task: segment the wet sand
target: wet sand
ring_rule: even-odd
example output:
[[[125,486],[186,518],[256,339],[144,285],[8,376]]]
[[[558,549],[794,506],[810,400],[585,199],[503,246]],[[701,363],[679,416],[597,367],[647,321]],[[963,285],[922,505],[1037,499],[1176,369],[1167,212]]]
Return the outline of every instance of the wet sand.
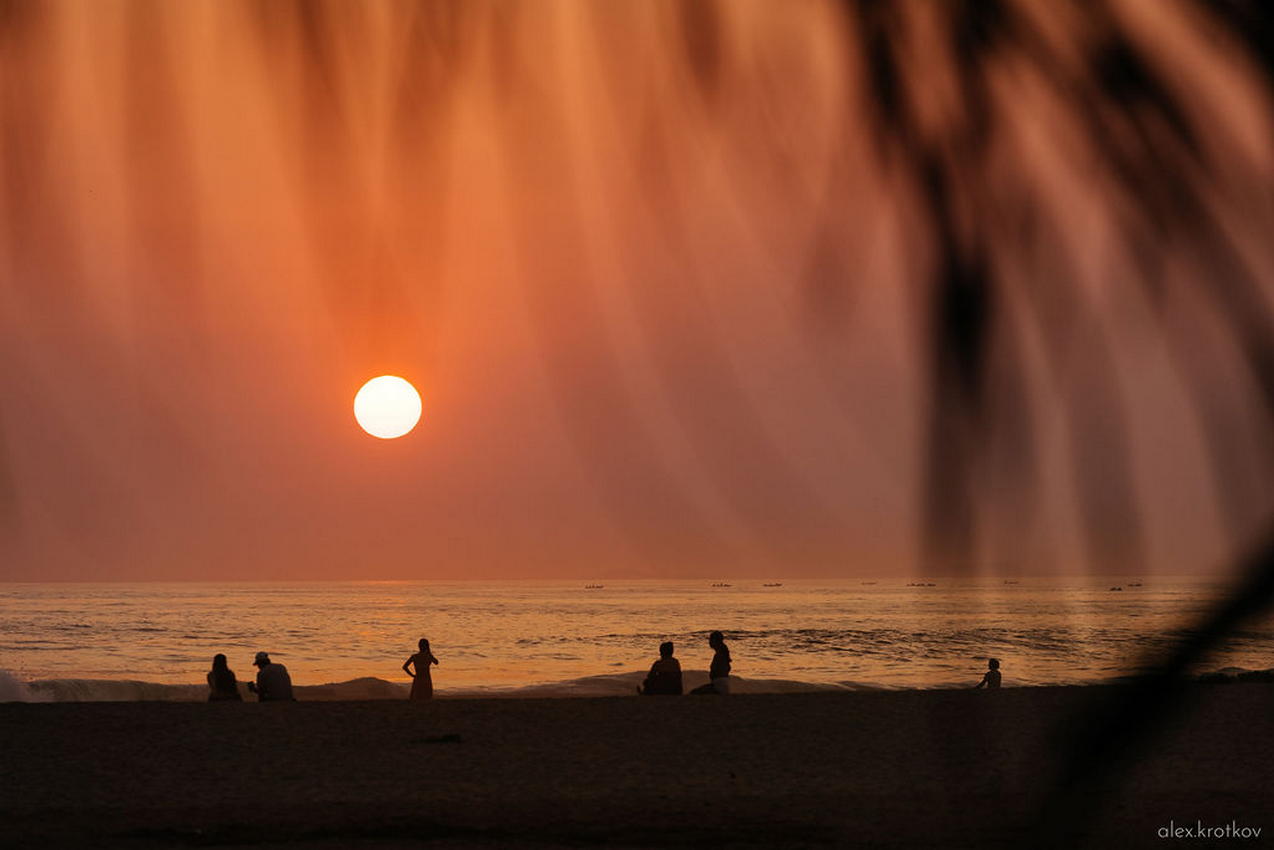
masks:
[[[1085,723],[1072,719],[1096,700],[1121,699],[1119,687],[741,695],[727,697],[394,701],[264,704],[107,703],[0,704],[0,845],[20,847],[492,847],[623,846],[836,847],[866,844],[895,847],[1019,847],[1053,839],[1060,846],[1170,847],[1156,833],[1170,823],[1261,827],[1262,837],[1237,846],[1274,844],[1274,684],[1192,685],[1186,708],[1107,785],[1089,784],[1042,826],[1035,815],[1059,799],[1054,782]]]

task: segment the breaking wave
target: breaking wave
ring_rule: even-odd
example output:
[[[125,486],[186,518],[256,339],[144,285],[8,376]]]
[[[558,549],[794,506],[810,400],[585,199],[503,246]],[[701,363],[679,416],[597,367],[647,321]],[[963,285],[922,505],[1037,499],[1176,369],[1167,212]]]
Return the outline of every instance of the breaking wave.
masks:
[[[197,702],[206,700],[208,690],[205,684],[167,684],[139,681],[71,678],[24,681],[0,670],[0,702],[96,702],[151,701]],[[583,677],[559,682],[497,687],[463,687],[438,689],[435,694],[441,698],[558,698],[624,696],[633,695],[645,675],[641,671]],[[372,677],[365,677],[343,682],[294,686],[298,701],[389,700],[407,698],[410,685]],[[736,693],[781,693],[867,689],[871,687],[852,683],[815,683],[773,679],[743,679],[734,677],[731,690]],[[688,690],[707,681],[706,672],[687,671],[684,684]],[[244,683],[239,684],[245,700],[253,700]]]
[[[4,671],[0,671],[0,702],[110,702],[135,701],[201,702],[207,699],[207,686],[202,684],[167,684],[127,680],[81,679],[50,679],[25,682]],[[473,686],[436,689],[435,694],[440,698],[579,698],[633,696],[645,673],[637,671],[583,677],[555,682],[508,686]],[[318,701],[398,700],[407,698],[411,685],[371,677],[365,677],[343,682],[294,686],[298,701]],[[825,683],[790,680],[731,677],[731,692],[735,694],[767,694],[880,690],[895,689],[883,685],[848,681]],[[1227,667],[1196,676],[1200,682],[1274,682],[1274,670],[1250,670]],[[708,681],[705,671],[686,671],[683,684],[688,691]],[[246,702],[255,699],[247,690],[244,682],[239,685]],[[1114,677],[1103,681],[1110,683],[1121,681],[1128,677]],[[967,687],[967,683],[952,683],[946,687]]]
[[[37,696],[33,694],[27,684],[16,678],[6,671],[0,671],[0,702],[24,702],[41,701]]]

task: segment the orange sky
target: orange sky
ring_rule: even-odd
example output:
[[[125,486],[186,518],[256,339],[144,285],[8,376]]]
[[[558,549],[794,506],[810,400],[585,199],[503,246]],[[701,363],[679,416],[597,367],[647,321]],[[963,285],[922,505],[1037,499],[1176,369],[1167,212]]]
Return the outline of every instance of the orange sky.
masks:
[[[19,7],[0,39],[0,579],[190,579],[872,575],[916,569],[926,401],[915,285],[929,251],[904,188],[880,163],[861,119],[863,93],[833,5],[740,3],[709,25],[657,4],[459,4],[450,16],[407,3],[294,7],[289,4],[99,2]],[[1001,179],[1033,184],[1046,211],[1069,224],[1052,249],[1080,257],[1071,286],[1113,340],[1110,363],[1075,354],[1059,379],[1032,330],[1019,339],[1038,427],[1038,506],[1025,526],[992,493],[984,506],[983,569],[1030,572],[1082,569],[1070,442],[1058,424],[1063,406],[1088,403],[1087,372],[1118,370],[1153,570],[1190,572],[1228,552],[1198,428],[1146,302],[1117,283],[1128,266],[1109,231],[1103,195],[1076,182],[1087,166],[1064,134],[1039,133],[1044,117],[1008,122]],[[384,372],[408,377],[425,399],[422,423],[404,439],[380,442],[357,429],[350,408],[361,383]],[[1238,72],[1198,73],[1200,92],[1227,92],[1233,151],[1269,176],[1268,120]],[[1238,451],[1260,454],[1262,421],[1249,415],[1250,386],[1223,345],[1212,368],[1225,377]],[[1024,286],[1052,273],[1043,253],[1015,271]],[[1257,230],[1266,224],[1228,195],[1223,213]],[[1022,98],[1030,80],[1006,78],[1006,97]],[[1186,49],[1180,62],[1206,69],[1209,57]]]

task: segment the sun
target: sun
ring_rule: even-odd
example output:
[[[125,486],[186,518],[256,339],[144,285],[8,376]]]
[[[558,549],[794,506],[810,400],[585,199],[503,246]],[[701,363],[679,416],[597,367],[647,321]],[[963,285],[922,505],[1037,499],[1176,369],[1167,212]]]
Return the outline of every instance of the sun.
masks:
[[[359,425],[370,435],[383,439],[392,439],[401,437],[412,431],[420,419],[422,408],[420,395],[411,383],[400,377],[389,375],[382,375],[365,382],[354,398],[354,415]]]

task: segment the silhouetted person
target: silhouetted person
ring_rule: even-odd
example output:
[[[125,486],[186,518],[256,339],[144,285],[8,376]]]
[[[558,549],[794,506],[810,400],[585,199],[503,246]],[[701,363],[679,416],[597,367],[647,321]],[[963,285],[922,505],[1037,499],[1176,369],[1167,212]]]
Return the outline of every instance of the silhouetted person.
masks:
[[[710,682],[694,690],[691,694],[718,694],[725,695],[729,693],[729,675],[731,668],[731,660],[729,651],[721,631],[714,631],[709,635],[708,644],[714,649],[714,653],[709,672]]]
[[[660,658],[653,663],[648,674],[638,692],[644,695],[679,695],[683,693],[682,673],[679,661],[673,655],[675,645],[671,642],[663,642],[659,648]]]
[[[261,651],[256,654],[253,664],[258,667],[256,683],[248,683],[248,689],[257,695],[259,702],[274,701],[290,701],[294,699],[291,680],[285,665],[271,662],[268,653]]]
[[[433,694],[430,666],[439,664],[438,660],[431,654],[429,641],[423,638],[418,641],[419,652],[411,656],[403,665],[403,669],[413,680],[410,696],[410,700],[422,700],[431,699]]]
[[[207,679],[210,689],[208,701],[242,701],[242,697],[238,689],[238,684],[234,673],[228,668],[227,657],[223,654],[216,654],[213,659],[212,668],[207,675]]]
[[[983,678],[975,688],[987,687],[988,689],[999,688],[1001,684],[1001,674],[999,670],[1000,663],[998,659],[992,658],[988,661],[988,669]]]

